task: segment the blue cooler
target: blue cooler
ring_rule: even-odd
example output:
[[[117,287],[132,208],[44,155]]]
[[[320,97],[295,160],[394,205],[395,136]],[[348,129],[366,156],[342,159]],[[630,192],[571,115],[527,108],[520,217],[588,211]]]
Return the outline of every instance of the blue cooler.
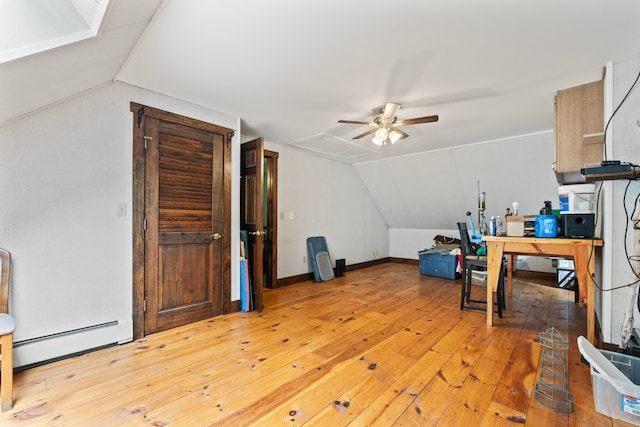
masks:
[[[535,223],[535,237],[542,238],[553,238],[557,237],[558,221],[556,215],[537,215]]]

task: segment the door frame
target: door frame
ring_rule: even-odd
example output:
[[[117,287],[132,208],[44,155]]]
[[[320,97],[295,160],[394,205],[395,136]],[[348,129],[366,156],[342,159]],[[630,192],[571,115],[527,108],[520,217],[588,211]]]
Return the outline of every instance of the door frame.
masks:
[[[224,159],[223,198],[224,202],[223,217],[223,258],[222,309],[224,314],[231,305],[231,178],[231,140],[234,135],[234,131],[228,128],[136,103],[130,102],[130,111],[134,113],[133,122],[133,154],[132,171],[133,177],[132,200],[132,294],[133,339],[143,338],[145,334],[145,227],[145,172],[146,168],[145,139],[143,120],[145,116],[155,117],[161,120],[198,128],[224,135]]]

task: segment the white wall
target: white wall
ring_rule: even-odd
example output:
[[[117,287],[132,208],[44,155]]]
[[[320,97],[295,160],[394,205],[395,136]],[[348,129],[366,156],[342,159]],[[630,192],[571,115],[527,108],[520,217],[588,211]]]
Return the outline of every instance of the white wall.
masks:
[[[349,265],[385,257],[389,255],[388,229],[367,188],[352,166],[315,156],[297,148],[266,142],[265,148],[279,153],[278,168],[278,278],[295,276],[313,271],[307,259],[306,238],[313,236],[325,236],[332,260],[344,258]]]
[[[129,325],[116,336],[105,337],[109,342],[90,341],[92,346],[131,339],[132,293],[132,137],[133,115],[129,110],[132,101],[239,130],[240,119],[121,83],[112,83],[2,125],[0,133],[0,244],[12,252],[13,268],[10,309],[17,321],[16,342],[115,320]],[[22,354],[22,347],[16,347],[16,366],[83,350],[86,343],[76,342],[42,355]],[[239,230],[238,203],[238,177],[233,184],[232,229]],[[239,177],[239,135],[234,138],[232,176]],[[238,296],[238,268],[234,267],[232,273],[233,288]],[[127,204],[127,216],[117,216],[118,203]],[[238,252],[239,232],[232,235],[232,251]]]
[[[519,201],[521,214],[537,215],[545,200],[551,200],[554,208],[558,208],[558,185],[551,167],[554,155],[553,131],[515,137],[380,161],[357,164],[356,168],[371,192],[387,223],[391,224],[389,234],[390,257],[418,259],[417,251],[433,246],[436,234],[458,237],[457,222],[466,222],[466,211],[472,212],[474,222],[477,226],[477,192],[479,180],[481,190],[486,192],[486,217],[504,214],[513,201]],[[554,271],[548,259],[536,257],[518,257],[518,269],[541,271]]]
[[[605,291],[597,293],[596,306],[605,342],[619,345],[625,308],[629,300],[635,298],[628,294],[629,290],[627,285],[637,281],[627,261],[625,245],[630,256],[633,254],[633,241],[634,233],[631,222],[627,218],[625,211],[631,216],[635,205],[635,199],[640,193],[640,183],[636,181],[622,181],[605,181],[601,195],[603,206],[603,237],[604,241],[603,254],[603,276],[601,286]],[[607,151],[608,159],[640,164],[640,128],[638,124],[640,117],[640,88],[636,87],[614,117],[607,131]],[[640,56],[630,59],[618,61],[608,65],[605,85],[606,119],[617,108],[631,87],[640,71]],[[640,314],[636,306],[634,310],[635,328],[640,330]]]
[[[419,259],[418,251],[433,247],[435,243],[434,239],[436,235],[442,235],[457,238],[459,238],[459,233],[457,229],[440,229],[438,230],[426,229],[393,228],[389,230],[389,252],[391,257],[407,259]]]
[[[478,182],[482,191],[486,192],[486,217],[503,214],[513,201],[519,201],[521,214],[538,214],[546,199],[552,201],[553,207],[558,209],[558,185],[551,167],[554,155],[553,131],[519,136],[384,160],[355,164],[356,170],[366,184],[390,229],[456,229],[455,222],[466,221],[466,211],[472,212],[477,227],[477,204]]]
[[[132,293],[132,137],[133,115],[129,110],[131,101],[239,130],[240,119],[122,83],[111,83],[2,125],[0,133],[0,243],[13,254],[13,274],[10,309],[17,321],[16,340],[16,366],[29,364],[97,346],[131,339]],[[279,152],[279,206],[282,217],[279,221],[279,278],[311,272],[311,267],[303,259],[306,255],[306,238],[315,235],[326,235],[332,259],[344,258],[351,264],[388,256],[388,230],[366,187],[352,166],[316,157],[296,149],[271,143],[267,148]],[[232,145],[232,253],[239,253],[239,135],[238,131]],[[81,337],[34,347],[20,344],[28,340],[112,321],[125,325],[109,333],[94,331]],[[232,256],[232,301],[239,298],[238,260]],[[127,216],[117,216],[118,204],[127,205]]]

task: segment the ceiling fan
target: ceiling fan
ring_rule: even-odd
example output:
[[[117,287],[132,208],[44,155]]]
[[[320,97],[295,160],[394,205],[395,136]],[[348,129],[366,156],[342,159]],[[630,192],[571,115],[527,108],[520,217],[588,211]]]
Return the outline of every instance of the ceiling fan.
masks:
[[[399,126],[433,122],[439,121],[437,115],[402,120],[398,120],[396,114],[402,105],[392,102],[387,102],[384,108],[380,108],[377,115],[373,118],[372,122],[368,122],[344,120],[338,120],[339,123],[367,125],[373,126],[373,128],[365,132],[354,137],[353,139],[359,139],[370,134],[375,133],[373,141],[377,146],[392,144],[409,136],[409,135],[397,127]]]

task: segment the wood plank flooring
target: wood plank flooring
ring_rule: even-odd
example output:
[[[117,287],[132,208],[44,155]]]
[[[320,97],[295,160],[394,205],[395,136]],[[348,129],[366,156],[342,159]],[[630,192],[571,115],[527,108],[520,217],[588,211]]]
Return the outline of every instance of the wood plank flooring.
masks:
[[[0,414],[1,426],[205,426],[209,425],[310,426],[520,426],[620,426],[628,425],[595,412],[588,367],[582,364],[576,344],[577,336],[586,334],[586,307],[574,305],[572,292],[551,287],[548,276],[516,274],[513,297],[508,297],[505,318],[495,320],[495,327],[487,327],[484,311],[459,310],[460,281],[421,276],[416,265],[389,263],[351,272],[324,284],[307,282],[264,292],[264,313],[234,313],[152,335],[142,340],[15,373],[14,409]],[[568,357],[570,388],[575,400],[573,413],[556,413],[534,400],[534,387],[538,381],[539,333],[554,325],[570,342]]]

